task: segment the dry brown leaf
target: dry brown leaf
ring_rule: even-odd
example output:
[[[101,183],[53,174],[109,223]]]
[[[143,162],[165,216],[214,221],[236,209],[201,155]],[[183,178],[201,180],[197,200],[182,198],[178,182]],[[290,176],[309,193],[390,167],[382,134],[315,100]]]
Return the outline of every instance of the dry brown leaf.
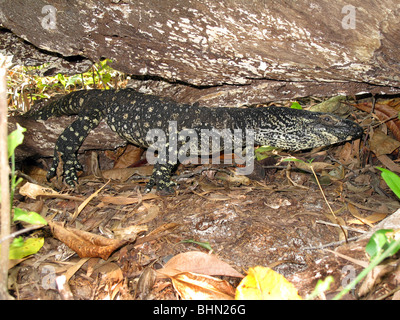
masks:
[[[149,200],[159,198],[159,196],[155,194],[143,194],[145,195],[141,195],[141,197],[130,198],[123,196],[104,196],[100,199],[103,203],[110,204],[123,205],[127,205],[137,203],[143,200]]]
[[[75,221],[79,214],[93,198],[97,196],[99,193],[110,181],[109,181],[105,184],[81,203],[77,209],[72,217],[71,222],[71,223]]]
[[[243,275],[238,272],[225,262],[221,260],[213,254],[209,254],[198,251],[188,251],[190,252],[181,253],[175,256],[169,260],[159,272],[168,276],[172,276],[178,273],[185,272],[191,272],[200,274],[211,275],[216,275],[236,277],[243,277]]]
[[[144,151],[144,149],[136,147],[132,145],[128,144],[124,151],[122,155],[119,156],[114,165],[114,168],[127,168],[141,160],[140,159]]]
[[[112,262],[106,262],[94,271],[93,274],[100,274],[102,278],[102,283],[106,284],[105,285],[104,290],[101,295],[105,294],[105,296],[98,297],[102,299],[114,300],[115,296],[119,293],[124,279],[123,273],[120,267],[116,263]]]
[[[220,171],[216,173],[214,177],[215,179],[225,181],[233,185],[249,185],[251,182],[251,180],[246,176],[238,174],[235,173],[237,172],[233,172],[234,174],[232,175],[225,172],[222,172]]]
[[[148,227],[145,225],[133,225],[123,228],[113,229],[112,231],[116,238],[119,239],[123,239],[127,240],[134,241],[139,233],[144,232],[148,230]]]
[[[167,223],[165,224],[164,224],[151,231],[147,236],[155,236],[155,235],[164,233],[166,231],[170,230],[170,231],[174,228],[180,225],[176,223]]]
[[[393,295],[392,300],[396,300],[396,301],[400,300],[400,290],[398,291],[396,291]]]
[[[345,143],[340,151],[339,156],[338,154],[339,162],[344,166],[348,166],[351,164],[355,165],[353,166],[358,166],[360,161],[359,153],[360,147],[360,139],[359,139],[349,143],[350,142]]]
[[[19,189],[19,193],[24,196],[26,196],[32,199],[36,199],[39,196],[51,197],[76,201],[82,201],[84,200],[80,197],[72,196],[65,194],[61,194],[57,192],[50,188],[48,188],[35,184],[28,182],[27,182]]]
[[[234,288],[230,285],[227,281],[216,278],[210,276],[204,275],[188,272],[184,272],[171,277],[172,282],[175,289],[179,294],[183,300],[230,300],[234,298],[235,292]]]
[[[35,166],[26,166],[28,167],[24,169],[24,173],[28,175],[28,176],[32,178],[32,180],[45,184],[47,181],[46,177],[47,173],[47,171],[39,167]]]
[[[142,205],[138,210],[138,214],[139,212],[140,214],[134,222],[136,224],[146,224],[153,220],[159,215],[160,209],[157,205],[153,204],[145,203],[143,203],[143,207]]]
[[[90,259],[88,258],[82,258],[76,263],[67,269],[67,270],[64,275],[65,275],[66,281],[68,283],[70,279],[82,266],[85,263]]]
[[[390,154],[395,150],[400,147],[400,143],[399,141],[392,138],[381,131],[379,130],[375,130],[374,133],[370,139],[370,147],[371,151],[375,153],[376,156],[382,156],[380,155]]]
[[[358,291],[358,295],[361,296],[359,297],[364,296],[370,292],[376,285],[380,283],[383,277],[389,273],[393,272],[396,268],[397,263],[390,263],[388,264],[379,265],[372,269],[365,278]]]
[[[135,296],[138,300],[145,300],[148,296],[151,291],[151,290],[155,283],[157,277],[156,272],[152,269],[153,268],[149,266],[145,268],[140,276],[136,287]]]
[[[356,207],[350,203],[347,203],[348,209],[351,214],[357,219],[364,224],[366,224],[371,227],[373,227],[373,226],[368,220],[361,216],[361,215]]]
[[[386,155],[380,155],[382,156],[378,156],[378,160],[388,169],[393,172],[400,173],[400,166],[392,160]]]
[[[48,196],[59,195],[59,193],[50,188],[46,188],[42,186],[28,182],[27,182],[19,189],[19,193],[24,196],[26,196],[32,199],[36,199],[39,196]]]
[[[97,152],[93,151],[90,152],[90,157],[88,157],[87,162],[86,160],[87,164],[88,170],[87,168],[88,173],[92,174],[98,179],[104,178],[103,177],[100,168],[98,156]]]
[[[366,221],[371,224],[378,222],[384,219],[387,215],[386,213],[382,213],[376,212],[364,218],[363,217],[363,221]],[[348,224],[356,224],[361,225],[366,224],[358,219],[352,219],[347,221]]]
[[[88,257],[99,257],[105,260],[117,249],[126,244],[127,240],[120,240],[110,239],[88,232],[69,227],[64,227],[63,224],[55,222],[49,222],[49,225],[52,231],[54,237],[66,244],[70,248],[76,252],[81,258]]]
[[[392,212],[387,208],[387,207],[385,204],[381,203],[379,207],[372,205],[369,206],[363,205],[357,202],[347,199],[346,198],[346,202],[351,204],[360,209],[370,211],[375,211],[384,213],[388,214]]]
[[[109,179],[121,181],[123,182],[127,180],[132,176],[135,175],[143,176],[147,176],[151,175],[153,170],[153,166],[141,166],[143,167],[125,168],[116,168],[102,171],[102,174],[105,179]]]
[[[122,271],[118,265],[114,262],[107,262],[102,264],[98,267],[94,269],[93,274],[94,275],[101,274],[105,275],[109,282],[118,282],[122,280],[123,280],[123,275]]]
[[[396,139],[400,141],[400,122],[397,116],[398,112],[394,109],[389,106],[384,104],[376,103],[374,112],[381,121],[386,123],[388,128],[391,130]],[[352,104],[359,109],[367,112],[371,112],[372,107],[372,103],[361,103],[357,104]]]
[[[310,167],[311,167],[315,170],[314,171],[318,172],[322,170],[328,170],[333,169],[336,167],[333,165],[328,163],[322,162],[313,162],[309,163],[298,161],[294,161],[293,164],[294,164],[296,168],[309,172],[311,171]]]

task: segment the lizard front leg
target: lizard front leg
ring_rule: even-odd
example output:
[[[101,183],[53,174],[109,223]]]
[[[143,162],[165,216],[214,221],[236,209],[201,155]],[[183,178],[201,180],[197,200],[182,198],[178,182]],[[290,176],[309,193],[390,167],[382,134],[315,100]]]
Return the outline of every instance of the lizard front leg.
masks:
[[[63,164],[63,172],[66,183],[72,187],[75,187],[78,180],[77,173],[78,171],[82,171],[82,167],[77,158],[77,152],[90,131],[97,127],[103,117],[103,115],[100,108],[86,108],[71,125],[67,127],[59,137],[56,143],[54,152],[53,163],[47,175],[47,179],[53,178],[56,174],[60,159]]]

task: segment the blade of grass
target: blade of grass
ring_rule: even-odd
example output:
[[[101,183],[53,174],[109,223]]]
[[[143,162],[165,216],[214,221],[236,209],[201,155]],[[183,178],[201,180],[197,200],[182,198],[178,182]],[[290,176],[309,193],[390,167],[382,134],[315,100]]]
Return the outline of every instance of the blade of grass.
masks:
[[[367,268],[363,269],[354,280],[349,283],[346,287],[333,298],[333,300],[338,300],[340,299],[346,294],[357,284],[375,267],[385,259],[392,255],[397,247],[400,245],[400,239],[397,240],[392,242],[389,246],[382,254],[377,256],[373,259],[371,261]]]

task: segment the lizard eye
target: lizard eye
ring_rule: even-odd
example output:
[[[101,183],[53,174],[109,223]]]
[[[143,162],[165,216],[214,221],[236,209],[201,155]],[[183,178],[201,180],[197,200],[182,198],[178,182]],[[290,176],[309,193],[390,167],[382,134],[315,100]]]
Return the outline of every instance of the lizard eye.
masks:
[[[322,115],[320,119],[327,124],[334,124],[336,122],[334,118],[332,116],[328,115]]]

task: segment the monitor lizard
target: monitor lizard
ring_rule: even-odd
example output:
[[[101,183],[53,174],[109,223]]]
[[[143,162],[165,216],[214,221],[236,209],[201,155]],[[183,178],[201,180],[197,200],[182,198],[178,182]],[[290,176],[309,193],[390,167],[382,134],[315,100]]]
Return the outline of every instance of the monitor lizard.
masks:
[[[104,117],[111,129],[128,141],[141,147],[147,148],[151,145],[147,138],[151,129],[161,130],[167,139],[166,148],[171,144],[170,137],[171,123],[175,123],[178,131],[188,130],[195,134],[201,135],[201,130],[241,130],[243,141],[247,130],[254,130],[254,143],[258,145],[266,145],[289,150],[302,150],[329,145],[358,138],[362,135],[363,131],[359,125],[349,120],[341,118],[332,114],[315,112],[275,106],[252,108],[218,107],[204,107],[196,105],[178,103],[168,98],[140,93],[130,88],[103,90],[97,89],[76,91],[68,94],[46,105],[38,110],[32,110],[24,115],[29,118],[45,120],[52,116],[71,115],[78,115],[77,119],[61,134],[56,142],[52,166],[46,178],[50,179],[56,175],[56,170],[61,159],[66,183],[74,188],[78,180],[76,171],[81,171],[82,167],[77,159],[77,151],[91,130],[97,126]],[[150,191],[154,186],[160,191],[167,193],[173,192],[173,182],[171,182],[171,174],[179,161],[170,155],[159,157],[159,162],[155,164],[152,174],[145,190]],[[179,141],[179,146],[183,145],[186,141]],[[222,142],[220,149],[225,147]]]

